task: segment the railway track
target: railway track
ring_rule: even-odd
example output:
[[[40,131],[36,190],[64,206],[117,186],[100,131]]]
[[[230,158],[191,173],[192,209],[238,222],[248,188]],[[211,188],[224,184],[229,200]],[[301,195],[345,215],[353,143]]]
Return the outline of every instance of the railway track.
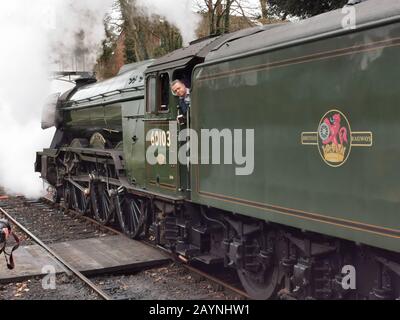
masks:
[[[232,293],[247,299],[251,299],[246,292],[223,280],[217,277],[219,276],[208,273],[207,272],[198,268],[191,266],[181,259],[175,256],[168,251],[162,247],[156,246],[149,241],[143,240],[145,244],[154,248],[161,250],[167,254],[175,261],[181,264],[185,268],[196,275],[201,278],[205,278],[212,282],[215,286],[224,288],[226,290]],[[77,217],[87,222],[92,224],[97,227],[106,231],[119,235],[126,236],[121,232],[116,229],[108,227],[101,224],[95,220],[89,217],[80,215],[80,214],[71,210],[66,211],[72,218]],[[41,198],[40,201],[49,205],[57,207],[58,209],[65,210],[61,205],[56,204],[48,198]]]
[[[47,245],[30,231],[23,225],[15,219],[12,215],[2,208],[0,206],[0,212],[13,226],[18,228],[18,230],[23,232],[30,239],[44,250],[52,257],[58,261],[67,271],[71,273],[86,285],[92,290],[101,298],[105,300],[112,300],[112,298],[97,286],[89,279],[85,276],[78,270],[75,268]]]
[[[51,249],[46,244],[55,243],[67,239],[101,237],[109,235],[122,235],[121,231],[103,225],[87,216],[83,216],[71,210],[64,210],[63,206],[57,205],[47,198],[43,198],[37,201],[30,201],[20,197],[16,202],[0,201],[0,212],[16,225],[18,229],[27,234],[27,243],[40,243],[46,251],[52,254]],[[162,273],[166,272],[175,277],[185,280],[191,280],[196,287],[201,281],[204,287],[213,294],[199,294],[197,299],[227,299],[240,300],[249,298],[245,292],[231,283],[226,278],[226,273],[221,274],[215,271],[203,270],[194,266],[184,263],[169,252],[169,256],[174,262],[172,267],[144,271],[143,276],[149,278],[155,282],[159,281],[158,272]],[[102,299],[115,299],[122,300],[131,298],[129,294],[121,294],[119,289],[133,284],[129,276],[100,276],[88,278],[58,256],[56,259],[70,272],[82,281]],[[46,236],[45,241],[36,238],[33,232],[29,232],[30,229],[36,230],[39,234],[45,230],[59,229],[56,224],[63,224],[62,229],[72,230],[74,232],[57,231]],[[29,209],[34,215],[28,219],[23,214],[16,218],[6,211],[16,211]],[[42,217],[42,222],[40,218],[43,213],[58,218],[53,220]],[[145,245],[165,251],[165,249],[155,246],[146,240]],[[17,209],[9,207],[17,204]],[[165,299],[169,299],[169,295],[165,295]],[[169,280],[163,279],[164,284]],[[178,294],[177,299],[182,299]],[[188,289],[184,287],[183,291]],[[186,273],[181,270],[185,269]],[[5,204],[5,208],[1,209]]]

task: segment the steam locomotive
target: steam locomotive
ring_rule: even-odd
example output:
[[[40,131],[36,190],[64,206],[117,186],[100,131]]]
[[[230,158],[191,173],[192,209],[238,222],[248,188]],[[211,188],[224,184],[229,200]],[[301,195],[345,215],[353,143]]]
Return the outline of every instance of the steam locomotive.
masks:
[[[117,224],[129,237],[138,238],[151,235],[154,242],[188,261],[236,269],[244,288],[254,299],[400,299],[400,172],[398,168],[400,149],[396,142],[400,137],[400,94],[395,80],[400,71],[400,3],[396,0],[371,0],[299,22],[251,28],[223,36],[200,40],[158,59],[124,66],[116,77],[97,83],[92,79],[80,79],[72,90],[54,98],[42,127],[56,126],[57,130],[50,148],[38,153],[35,169],[55,189],[55,200],[82,214],[92,215],[103,224]],[[186,124],[176,124],[178,99],[170,91],[170,82],[182,78],[191,89],[191,105]],[[193,161],[195,134],[180,140],[181,133],[189,130],[197,135],[198,145],[208,145],[197,161]],[[219,164],[211,158],[221,150],[225,163]],[[349,15],[354,17],[354,25],[343,23]],[[206,129],[215,133],[210,136],[201,134]],[[150,153],[156,161],[148,161]],[[252,157],[242,158],[248,152]]]

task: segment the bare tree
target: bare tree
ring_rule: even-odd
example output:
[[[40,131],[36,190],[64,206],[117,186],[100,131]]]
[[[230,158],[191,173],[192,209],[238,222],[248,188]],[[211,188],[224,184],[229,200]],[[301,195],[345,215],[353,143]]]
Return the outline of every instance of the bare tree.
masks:
[[[178,30],[159,16],[155,16],[149,17],[148,14],[141,9],[136,4],[136,0],[118,0],[120,8],[123,31],[125,34],[126,58],[127,62],[131,62],[140,61],[156,57],[174,50],[182,46],[182,38]]]
[[[122,20],[123,27],[123,31],[125,34],[125,38],[126,54],[127,62],[132,62],[145,60],[149,58],[149,55],[146,44],[147,42],[147,31],[146,33],[147,22],[144,13],[140,11],[136,5],[136,0],[119,0],[120,11]]]
[[[254,26],[256,20],[260,19],[259,8],[258,6],[253,6],[255,5],[250,4],[249,0],[235,0],[231,8],[231,14],[236,16],[240,16],[244,22],[246,22],[249,27]]]
[[[261,9],[261,18],[264,19],[268,19],[269,15],[268,8],[268,0],[259,0]]]
[[[209,26],[209,35],[218,35],[230,32],[230,28],[232,5],[236,0],[197,0],[197,6],[200,12],[204,13],[207,17]]]
[[[136,0],[115,0],[114,15],[106,17],[104,22],[106,34],[106,38],[103,43],[103,51],[97,62],[97,71],[100,78],[108,78],[116,74],[121,66],[126,63],[136,62],[159,57],[176,49],[182,47],[182,38],[178,30],[159,16],[150,16],[136,5]]]

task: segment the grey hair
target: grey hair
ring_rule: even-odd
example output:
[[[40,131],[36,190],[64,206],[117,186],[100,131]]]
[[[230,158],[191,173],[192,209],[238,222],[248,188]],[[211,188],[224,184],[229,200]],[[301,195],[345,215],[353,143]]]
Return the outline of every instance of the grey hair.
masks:
[[[173,83],[172,81],[170,86],[172,87],[177,84],[180,83],[180,84],[184,84],[181,80],[177,79],[178,80],[174,80]]]

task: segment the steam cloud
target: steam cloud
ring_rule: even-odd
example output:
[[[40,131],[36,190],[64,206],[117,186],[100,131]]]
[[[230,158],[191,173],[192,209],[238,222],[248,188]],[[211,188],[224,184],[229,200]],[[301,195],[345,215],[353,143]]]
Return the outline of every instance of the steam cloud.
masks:
[[[49,147],[54,130],[42,131],[40,124],[41,110],[47,96],[53,91],[64,91],[70,87],[66,86],[61,87],[50,80],[49,75],[51,71],[68,70],[92,70],[101,46],[101,42],[104,38],[103,17],[111,8],[113,0],[34,0],[15,0],[11,1],[0,1],[0,39],[2,39],[2,49],[0,55],[0,184],[10,193],[22,194],[30,198],[40,197],[43,192],[43,184],[33,169],[36,151]],[[139,4],[151,14],[157,14],[164,17],[181,31],[185,44],[196,38],[195,31],[201,18],[192,11],[192,0],[138,0]]]
[[[171,24],[177,27],[182,35],[184,44],[188,45],[190,41],[196,39],[196,30],[201,20],[201,17],[193,11],[193,0],[138,0],[137,4],[144,9],[150,14],[154,14],[165,17],[166,20]]]
[[[73,0],[55,0],[56,4],[54,8],[53,17],[55,17],[55,22],[50,20],[52,50],[55,54],[53,57],[59,65],[61,70],[92,70],[99,52],[101,42],[104,38],[104,34],[103,19],[106,13],[111,10],[113,0],[85,0],[81,1]]]
[[[39,197],[42,193],[42,183],[33,169],[36,151],[40,150],[49,146],[54,130],[41,131],[40,120],[42,106],[47,96],[55,88],[49,77],[50,72],[56,69],[83,69],[90,70],[93,66],[104,35],[102,20],[105,14],[111,7],[113,0],[98,0],[94,1],[86,0],[77,1],[73,0],[15,0],[0,2],[0,39],[2,39],[2,49],[0,55],[0,185],[6,188],[7,192],[22,194],[30,198]]]

